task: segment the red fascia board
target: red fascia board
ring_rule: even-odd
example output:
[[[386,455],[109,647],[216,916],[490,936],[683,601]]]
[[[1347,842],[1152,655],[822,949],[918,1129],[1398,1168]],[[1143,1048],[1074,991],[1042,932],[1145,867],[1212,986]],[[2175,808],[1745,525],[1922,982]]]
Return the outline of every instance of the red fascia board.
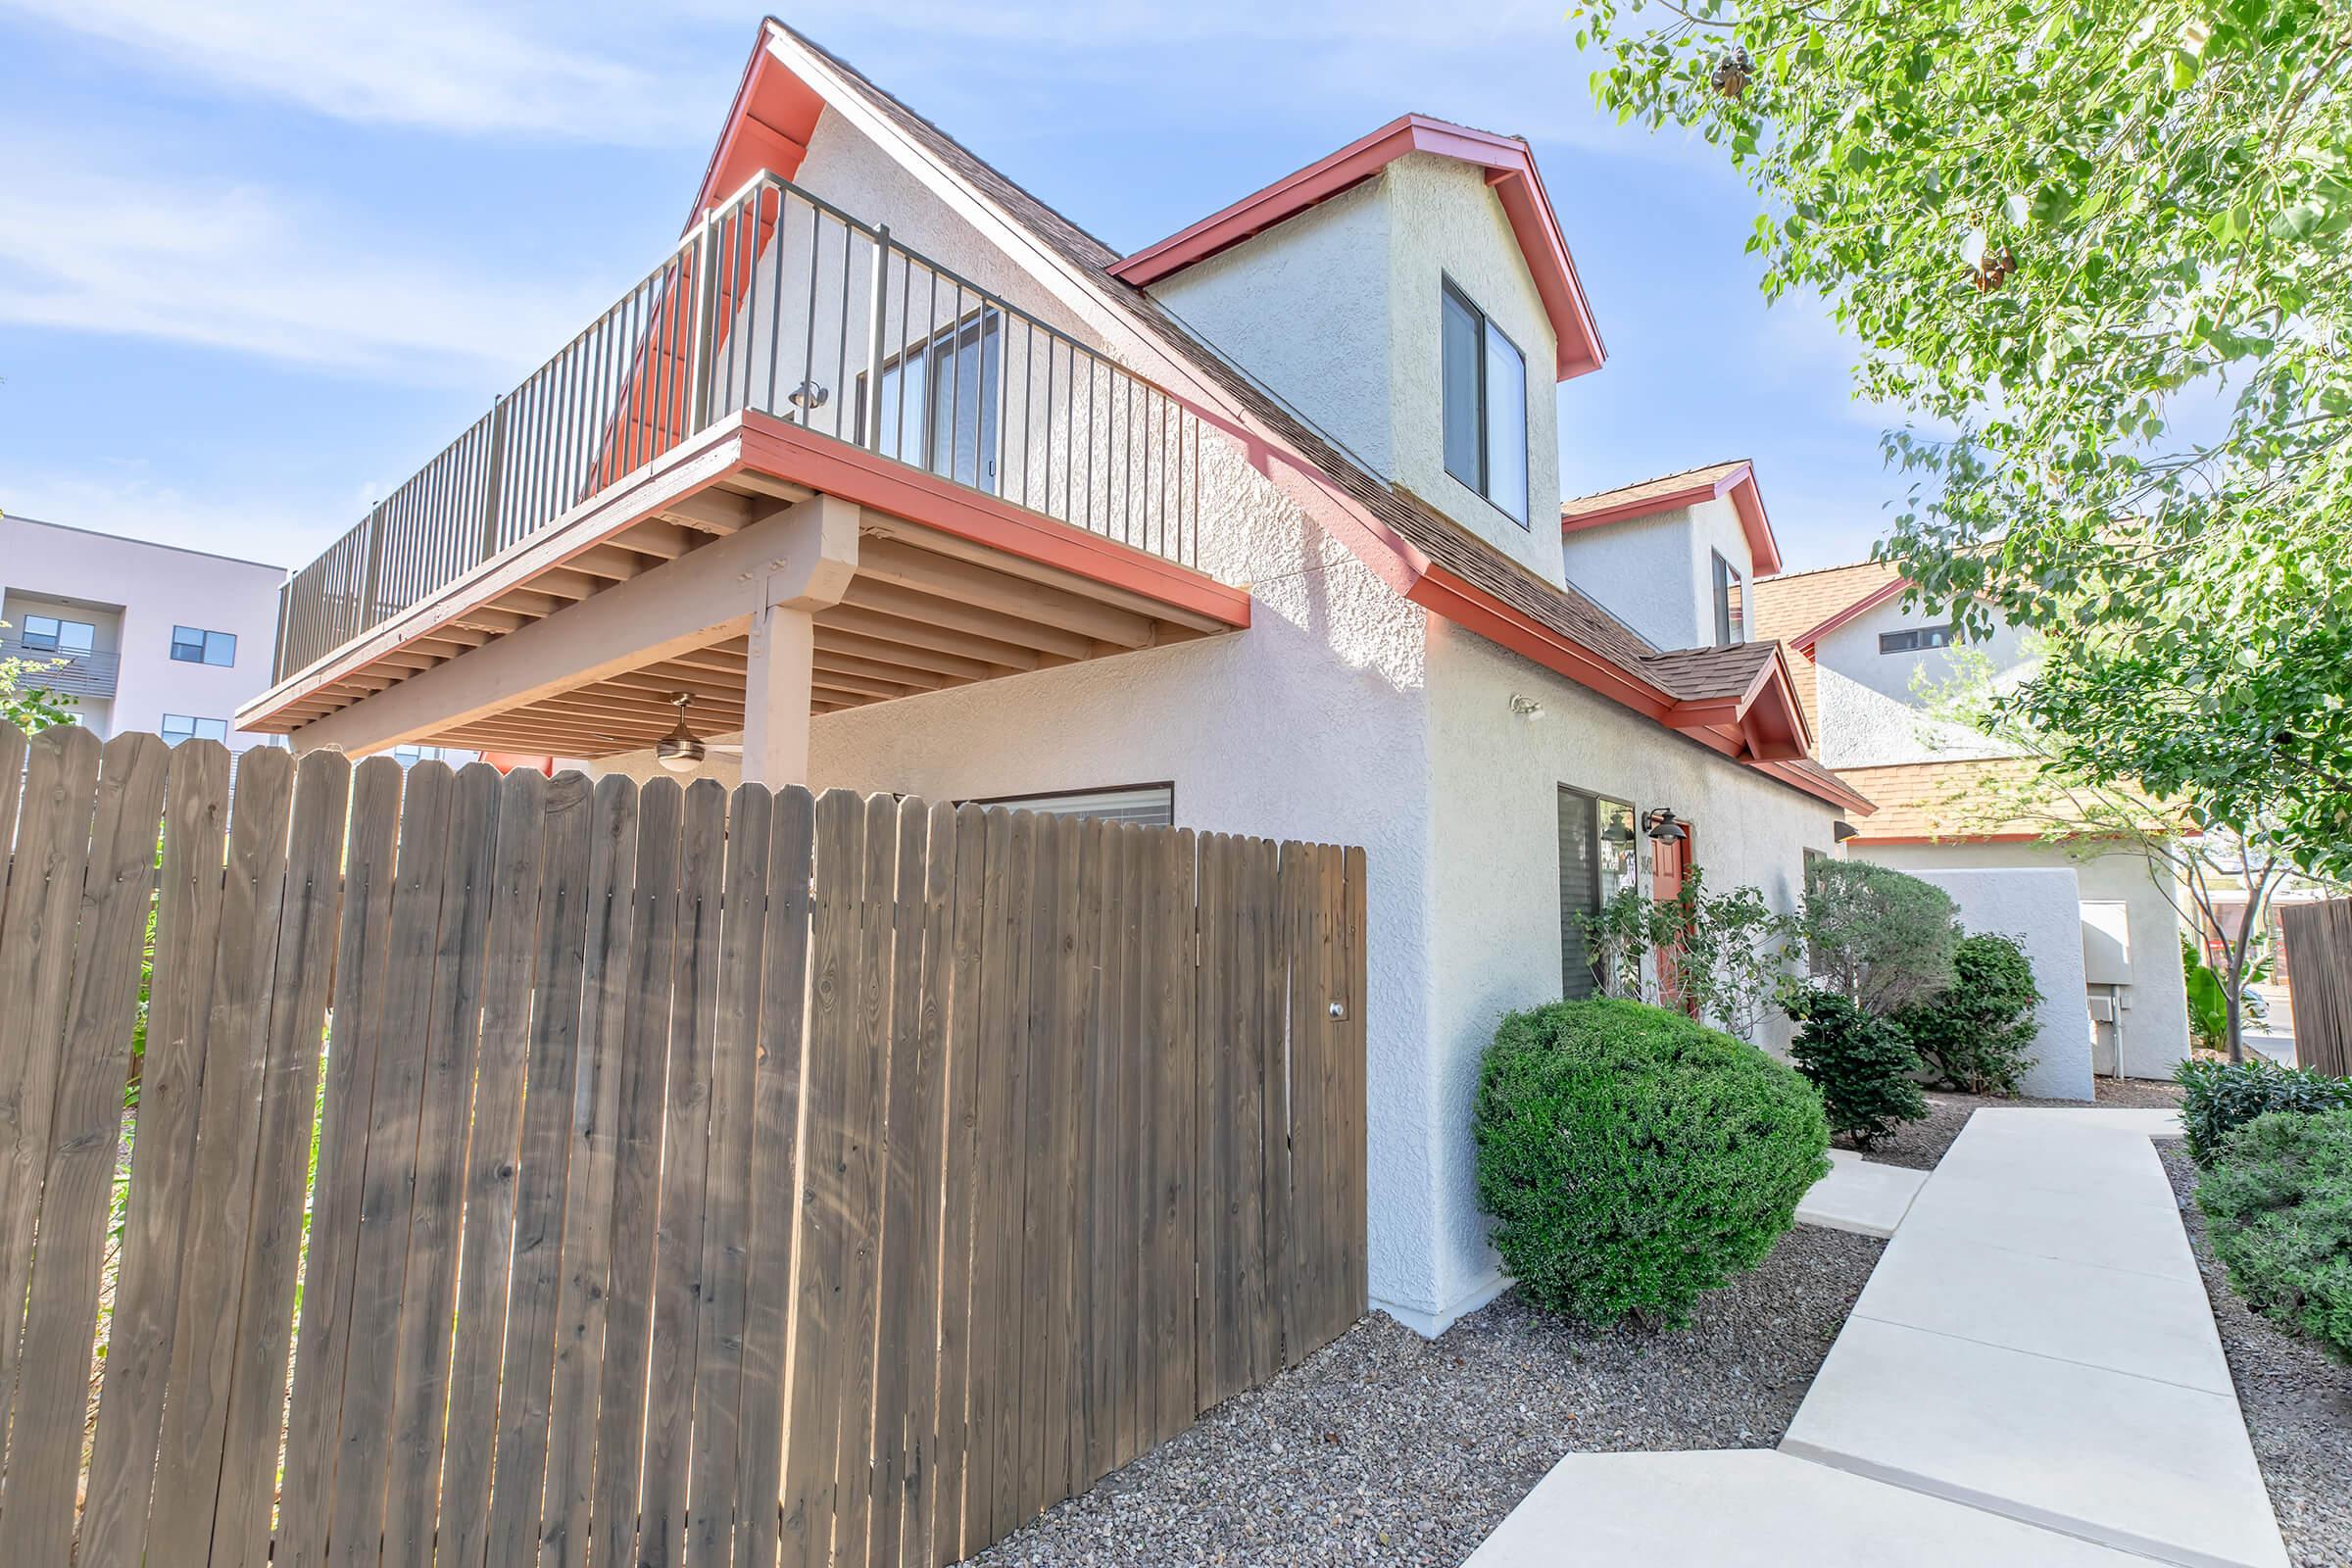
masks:
[[[1521,141],[1409,114],[1110,267],[1111,274],[1142,288],[1250,238],[1375,175],[1395,159],[1419,150],[1485,168],[1542,297],[1556,339],[1556,379],[1564,380],[1601,368],[1606,353],[1560,227],[1529,150]]]
[[[1756,764],[1760,769],[1807,793],[1840,807],[1852,815],[1865,816],[1874,814],[1878,808],[1869,799],[1835,779],[1796,768],[1790,761],[1764,761]],[[1871,842],[1897,842],[1889,839]]]
[[[1681,704],[1573,641],[1536,623],[1482,589],[1435,566],[1420,575],[1405,594],[1409,600],[1448,620],[1735,760],[1755,767],[1781,782],[1830,804],[1866,815],[1872,808],[1867,800],[1843,786],[1786,765],[1802,756],[1786,758],[1756,754],[1737,719],[1738,699],[1706,704]]]
[[[682,233],[693,229],[711,206],[732,194],[761,169],[788,180],[796,175],[824,106],[822,98],[776,58],[769,47],[769,32],[763,24],[708,165]]]
[[[1900,846],[1921,846],[1942,844],[2011,844],[2044,842],[2044,835],[2037,832],[2023,832],[1913,834],[1858,834],[1845,842],[1852,844]]]
[[[1562,532],[1566,534],[1682,509],[1730,496],[1749,548],[1753,575],[1776,574],[1784,565],[1750,463],[1743,462],[1717,480],[1696,482],[1659,495],[1623,501],[1604,508],[1571,514],[1563,508]]]
[[[1148,552],[1024,511],[995,497],[753,410],[740,416],[744,466],[909,519],[959,538],[1164,603],[1239,629],[1251,623],[1250,593]]]
[[[1787,640],[1788,645],[1811,659],[1819,640],[1876,609],[1895,599],[1911,587],[1909,581],[1898,576],[1795,637]]]

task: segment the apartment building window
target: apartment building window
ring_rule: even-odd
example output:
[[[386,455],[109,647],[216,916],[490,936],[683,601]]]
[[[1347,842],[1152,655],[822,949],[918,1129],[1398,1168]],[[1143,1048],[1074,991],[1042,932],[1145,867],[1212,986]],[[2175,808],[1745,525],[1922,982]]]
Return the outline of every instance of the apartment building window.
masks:
[[[1882,655],[1907,653],[1944,648],[1951,642],[1952,630],[1948,625],[1941,625],[1907,629],[1881,634],[1879,642]]]
[[[91,652],[94,647],[94,624],[82,621],[38,614],[25,614],[23,620],[21,639],[23,646],[29,651],[74,654]]]
[[[1582,923],[1618,893],[1638,885],[1638,832],[1632,804],[1561,785],[1557,795],[1563,997],[1573,1000],[1591,997],[1606,987],[1601,955],[1592,952]]]
[[[1744,585],[1740,573],[1718,552],[1712,555],[1713,574],[1714,633],[1716,646],[1732,646],[1746,642],[1744,614]]]
[[[1443,285],[1443,412],[1446,471],[1525,527],[1529,519],[1529,438],[1526,356],[1450,279]]]
[[[234,665],[237,640],[235,634],[175,625],[172,636],[171,657],[174,662],[195,662],[226,667]]]
[[[224,719],[166,713],[162,716],[161,735],[172,746],[192,738],[225,742],[227,736],[227,726]]]

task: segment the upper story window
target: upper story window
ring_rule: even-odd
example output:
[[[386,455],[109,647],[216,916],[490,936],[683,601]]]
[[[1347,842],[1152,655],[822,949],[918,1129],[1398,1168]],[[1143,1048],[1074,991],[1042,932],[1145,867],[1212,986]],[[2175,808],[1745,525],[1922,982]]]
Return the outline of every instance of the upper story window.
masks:
[[[94,625],[88,622],[37,614],[26,614],[24,618],[21,636],[23,647],[32,651],[72,654],[91,652],[94,646]]]
[[[1879,641],[1880,651],[1883,655],[1914,652],[1943,648],[1949,645],[1952,633],[1949,625],[1912,628],[1881,634]]]
[[[172,636],[171,657],[175,662],[194,662],[222,666],[234,666],[237,641],[235,634],[175,625]]]
[[[1747,640],[1744,614],[1744,583],[1739,571],[1718,551],[1712,558],[1713,580],[1714,638],[1716,646],[1730,646],[1743,643]]]
[[[1529,520],[1529,448],[1526,358],[1507,336],[1449,280],[1443,288],[1443,416],[1446,470],[1525,527]]]
[[[225,742],[227,735],[226,721],[220,718],[191,716],[166,712],[163,716],[160,731],[167,743],[174,745],[189,739],[202,739]]]

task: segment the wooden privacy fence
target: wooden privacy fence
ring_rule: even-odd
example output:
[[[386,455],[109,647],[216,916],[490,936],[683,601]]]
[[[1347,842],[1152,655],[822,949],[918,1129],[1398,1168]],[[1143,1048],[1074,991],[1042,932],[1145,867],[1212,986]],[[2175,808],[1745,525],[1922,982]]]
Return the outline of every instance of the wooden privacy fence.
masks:
[[[13,1564],[938,1564],[965,1556],[1344,1331],[1364,1309],[1364,863],[1361,852],[835,793],[541,775],[256,750],[231,762],[219,744],[0,729],[0,827],[16,827],[0,920],[1,1556]]]
[[[2352,900],[2332,900],[2280,906],[2281,934],[2286,953],[2297,1063],[2338,1076],[2352,1076]]]

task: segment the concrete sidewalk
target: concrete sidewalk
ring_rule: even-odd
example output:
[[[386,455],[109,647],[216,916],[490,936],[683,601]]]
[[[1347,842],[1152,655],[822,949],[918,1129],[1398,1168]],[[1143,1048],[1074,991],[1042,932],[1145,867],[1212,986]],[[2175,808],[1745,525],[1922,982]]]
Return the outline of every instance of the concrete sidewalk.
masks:
[[[2170,1112],[1979,1110],[1915,1199],[1785,1438],[1782,1451],[2167,1562],[2267,1568],[2287,1561],[2173,1195],[2147,1134],[2170,1128]]]
[[[2287,1561],[2176,1203],[2148,1137],[2179,1130],[2171,1111],[1982,1109],[1894,1218],[1892,1238],[1778,1451],[1572,1455],[1555,1467],[1470,1560],[1469,1568],[1552,1568],[1636,1561],[1667,1567],[1754,1563],[2084,1565],[2153,1560],[2205,1568],[2281,1568]],[[1853,1213],[1901,1201],[1843,1160],[1807,1204]]]

